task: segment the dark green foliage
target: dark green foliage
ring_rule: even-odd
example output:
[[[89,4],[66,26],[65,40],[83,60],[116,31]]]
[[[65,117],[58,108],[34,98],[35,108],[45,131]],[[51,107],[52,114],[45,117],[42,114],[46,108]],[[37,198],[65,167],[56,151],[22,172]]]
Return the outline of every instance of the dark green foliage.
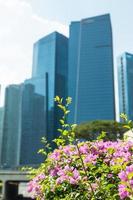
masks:
[[[83,123],[78,125],[76,128],[75,133],[76,131],[76,138],[88,140],[92,140],[96,139],[99,134],[103,131],[107,133],[106,134],[105,140],[111,140],[122,139],[123,137],[123,133],[124,133],[128,130],[125,128],[123,128],[124,123],[120,123],[112,120],[95,120],[97,121],[92,121]]]

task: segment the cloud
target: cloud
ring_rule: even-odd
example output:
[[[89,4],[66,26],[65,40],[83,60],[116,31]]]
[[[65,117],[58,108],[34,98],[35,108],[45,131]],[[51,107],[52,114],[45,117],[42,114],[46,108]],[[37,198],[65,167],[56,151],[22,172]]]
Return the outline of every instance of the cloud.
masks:
[[[25,79],[30,77],[31,72],[32,60],[32,55],[33,43],[42,37],[46,35],[55,30],[68,36],[68,27],[56,21],[51,21],[47,19],[42,18],[38,16],[34,13],[30,4],[22,0],[0,0],[0,57],[0,84],[4,87],[12,83],[20,83]],[[3,91],[2,94],[3,97]]]

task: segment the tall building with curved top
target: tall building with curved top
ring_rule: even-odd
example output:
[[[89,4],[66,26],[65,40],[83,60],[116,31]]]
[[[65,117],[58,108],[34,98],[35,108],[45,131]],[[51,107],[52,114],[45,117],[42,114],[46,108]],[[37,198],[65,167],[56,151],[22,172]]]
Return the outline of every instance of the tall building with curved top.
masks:
[[[84,19],[80,21],[72,22],[70,26],[69,51],[68,76],[68,95],[72,97],[73,102],[71,108],[71,113],[69,118],[69,122],[73,123],[80,123],[85,121],[96,120],[111,120],[115,119],[114,81],[113,58],[113,54],[112,33],[111,22],[109,13],[104,15]]]

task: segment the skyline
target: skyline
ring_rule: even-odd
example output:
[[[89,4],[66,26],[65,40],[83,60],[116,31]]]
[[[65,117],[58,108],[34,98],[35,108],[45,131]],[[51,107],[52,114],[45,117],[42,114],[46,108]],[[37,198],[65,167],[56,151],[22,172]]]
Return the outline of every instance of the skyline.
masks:
[[[51,0],[50,1],[38,0],[39,1],[31,0],[12,0],[12,2],[9,0],[0,0],[0,26],[1,30],[0,37],[0,79],[0,83],[2,87],[7,85],[12,84],[23,82],[23,80],[31,77],[32,59],[33,49],[33,45],[39,38],[43,37],[51,32],[56,30],[65,35],[68,36],[68,27],[71,21],[77,21],[83,18],[91,17],[102,14],[109,13],[111,14],[112,27],[113,31],[114,47],[114,53],[115,71],[116,69],[116,59],[119,55],[125,51],[133,54],[133,42],[132,37],[133,33],[133,29],[130,25],[133,17],[132,8],[133,2],[129,0],[121,2],[120,0],[116,3],[115,0],[111,0],[108,2],[105,0],[101,0],[101,5],[97,4],[98,0],[89,0],[79,1],[76,5],[76,10],[73,11],[76,1],[71,2],[70,0],[66,1],[59,1],[58,5]],[[2,98],[3,96],[3,90],[2,92]],[[92,9],[87,9],[90,7]],[[2,105],[3,100],[1,100]]]

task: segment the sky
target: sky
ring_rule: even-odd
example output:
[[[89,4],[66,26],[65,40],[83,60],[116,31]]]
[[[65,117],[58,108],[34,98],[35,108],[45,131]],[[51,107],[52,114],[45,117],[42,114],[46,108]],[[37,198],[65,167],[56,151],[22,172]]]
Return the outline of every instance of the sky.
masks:
[[[0,83],[2,86],[2,91],[0,97],[0,105],[4,104],[3,103],[4,89],[6,85],[13,84],[17,84],[23,82],[27,78],[31,78],[32,65],[32,61],[33,45],[37,40],[55,30],[60,32],[67,36],[69,35],[69,25],[71,21],[79,20],[90,17],[102,14],[109,13],[111,14],[111,18],[113,31],[114,57],[115,69],[116,69],[116,57],[125,51],[133,53],[133,0],[0,0]]]

